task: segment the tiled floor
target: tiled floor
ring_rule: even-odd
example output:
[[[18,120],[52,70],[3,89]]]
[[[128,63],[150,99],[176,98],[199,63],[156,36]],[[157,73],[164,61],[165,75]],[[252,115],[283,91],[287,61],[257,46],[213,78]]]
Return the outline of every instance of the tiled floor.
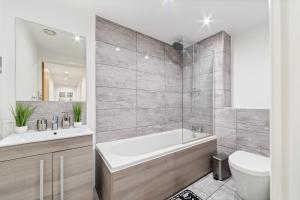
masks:
[[[238,195],[236,192],[234,185],[233,180],[230,178],[224,181],[218,181],[213,178],[212,173],[211,173],[199,180],[193,184],[186,188],[192,191],[204,200],[243,200]]]

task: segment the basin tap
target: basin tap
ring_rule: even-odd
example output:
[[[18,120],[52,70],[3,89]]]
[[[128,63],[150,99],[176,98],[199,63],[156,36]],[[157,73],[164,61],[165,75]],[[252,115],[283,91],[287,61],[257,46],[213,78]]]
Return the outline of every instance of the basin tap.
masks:
[[[58,123],[59,117],[56,115],[54,115],[52,119],[52,130],[57,130],[58,128]]]
[[[68,112],[63,112],[62,124],[62,128],[65,129],[70,127],[70,116]]]

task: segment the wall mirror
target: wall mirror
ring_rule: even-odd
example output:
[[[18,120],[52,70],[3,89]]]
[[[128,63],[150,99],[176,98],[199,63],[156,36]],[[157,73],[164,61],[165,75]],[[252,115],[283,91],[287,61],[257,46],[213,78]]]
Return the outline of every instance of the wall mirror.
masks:
[[[79,35],[70,33],[21,19],[16,18],[16,101],[62,101],[66,102],[75,101],[86,101],[86,39]]]

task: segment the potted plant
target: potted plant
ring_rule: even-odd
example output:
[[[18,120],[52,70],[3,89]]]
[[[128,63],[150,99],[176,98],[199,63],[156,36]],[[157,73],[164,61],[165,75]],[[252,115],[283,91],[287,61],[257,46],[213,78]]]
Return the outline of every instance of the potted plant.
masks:
[[[82,126],[81,117],[82,111],[82,107],[80,103],[75,103],[77,104],[73,104],[73,108],[74,120],[74,127],[77,128]]]
[[[33,113],[35,108],[30,106],[31,105],[20,104],[22,103],[16,103],[16,105],[15,109],[13,108],[11,108],[11,111],[14,117],[16,125],[15,130],[16,133],[23,133],[27,131],[28,129],[27,122],[29,118],[32,114]]]

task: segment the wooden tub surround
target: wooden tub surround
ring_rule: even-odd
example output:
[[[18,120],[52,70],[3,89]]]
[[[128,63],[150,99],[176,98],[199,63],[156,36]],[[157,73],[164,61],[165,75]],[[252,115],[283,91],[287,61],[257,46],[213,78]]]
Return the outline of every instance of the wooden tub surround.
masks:
[[[186,148],[163,155],[134,165],[117,171],[112,171],[107,163],[97,151],[96,155],[96,184],[95,186],[100,200],[163,200],[191,184],[211,171],[211,156],[216,153],[216,138],[209,141],[193,145]]]

